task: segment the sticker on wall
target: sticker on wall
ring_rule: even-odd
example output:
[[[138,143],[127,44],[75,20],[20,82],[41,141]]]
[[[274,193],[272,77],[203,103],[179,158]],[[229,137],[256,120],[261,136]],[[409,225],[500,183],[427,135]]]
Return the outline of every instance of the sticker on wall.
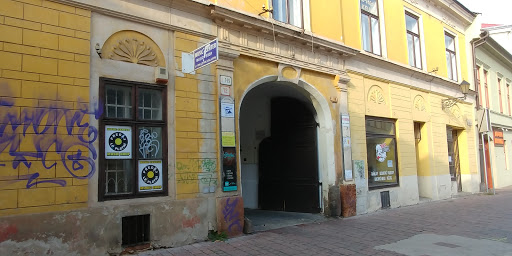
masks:
[[[234,104],[232,103],[223,103],[225,102],[221,103],[221,116],[224,117],[233,117],[234,119]]]
[[[237,189],[237,180],[236,157],[236,148],[234,147],[223,147],[223,170],[222,168],[223,174],[223,191],[236,191]]]
[[[386,160],[387,156],[387,152],[389,152],[389,146],[385,143],[381,143],[383,144],[377,144],[376,147],[376,158],[379,162],[383,162]]]
[[[345,170],[345,180],[346,180],[348,181],[353,179],[352,170]]]
[[[227,86],[221,86],[221,95],[226,96],[230,96],[231,94],[231,87]]]
[[[233,132],[222,132],[222,146],[225,147],[235,147],[235,133]]]
[[[388,160],[387,162],[387,166],[388,168],[392,168],[393,166],[393,160]]]
[[[132,136],[132,130],[130,126],[105,126],[105,159],[132,159],[132,142],[131,144]]]
[[[162,174],[163,176],[162,167],[162,160],[139,160],[138,164],[139,176],[139,192],[157,191],[161,191],[163,189],[162,184],[162,179],[163,181]]]

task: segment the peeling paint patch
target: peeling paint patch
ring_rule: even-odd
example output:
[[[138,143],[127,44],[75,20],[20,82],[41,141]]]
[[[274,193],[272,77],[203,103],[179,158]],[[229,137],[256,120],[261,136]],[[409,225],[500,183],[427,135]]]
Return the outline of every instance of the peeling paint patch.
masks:
[[[196,216],[195,216],[192,218],[184,220],[182,224],[183,228],[192,228],[196,225],[200,223],[200,219]]]
[[[4,223],[0,225],[0,242],[2,242],[6,240],[12,235],[16,234],[18,231],[17,227],[14,225]]]
[[[79,254],[71,249],[68,244],[63,243],[62,239],[52,237],[47,240],[49,241],[31,240],[27,240],[20,242],[10,240],[4,241],[0,243],[0,255],[59,255],[78,256]]]

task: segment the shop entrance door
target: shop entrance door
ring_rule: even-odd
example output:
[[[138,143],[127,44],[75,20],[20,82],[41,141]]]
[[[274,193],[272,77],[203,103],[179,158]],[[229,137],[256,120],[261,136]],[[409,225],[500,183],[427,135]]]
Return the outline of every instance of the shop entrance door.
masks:
[[[271,99],[271,137],[262,141],[259,148],[260,172],[260,178],[259,199],[261,208],[265,210],[272,210],[316,213],[320,212],[317,137],[317,124],[312,113],[303,102],[292,98],[281,97]]]
[[[448,158],[450,173],[452,181],[457,181],[457,188],[460,193],[462,190],[461,180],[460,167],[459,151],[458,138],[458,131],[450,127],[447,127],[447,134],[448,154]]]
[[[487,187],[490,189],[494,189],[492,176],[491,171],[492,171],[491,169],[489,145],[487,138],[485,138],[484,141],[484,145],[485,161],[486,169],[487,183]]]

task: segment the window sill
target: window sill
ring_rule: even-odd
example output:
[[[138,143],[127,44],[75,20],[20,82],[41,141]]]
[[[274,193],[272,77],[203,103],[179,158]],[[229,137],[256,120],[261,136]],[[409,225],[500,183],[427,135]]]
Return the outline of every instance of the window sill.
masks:
[[[372,187],[368,187],[368,189],[370,192],[382,189],[396,188],[399,187],[399,184],[394,184],[390,185],[384,185]]]

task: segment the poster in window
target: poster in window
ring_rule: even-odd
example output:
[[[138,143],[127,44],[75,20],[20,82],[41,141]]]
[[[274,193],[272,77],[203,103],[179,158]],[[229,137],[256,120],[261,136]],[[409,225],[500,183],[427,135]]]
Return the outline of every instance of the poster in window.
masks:
[[[236,158],[236,148],[234,147],[223,147],[223,191],[236,191],[237,189],[237,179]]]
[[[398,183],[396,165],[396,143],[394,138],[367,138],[368,162],[369,182],[369,187],[375,187],[393,185],[397,185]]]
[[[162,181],[165,177],[162,177],[163,173],[162,166],[162,160],[139,160],[138,164],[139,180],[139,192],[144,192],[159,191],[163,190]]]
[[[132,159],[132,128],[129,126],[105,126],[105,159]]]

